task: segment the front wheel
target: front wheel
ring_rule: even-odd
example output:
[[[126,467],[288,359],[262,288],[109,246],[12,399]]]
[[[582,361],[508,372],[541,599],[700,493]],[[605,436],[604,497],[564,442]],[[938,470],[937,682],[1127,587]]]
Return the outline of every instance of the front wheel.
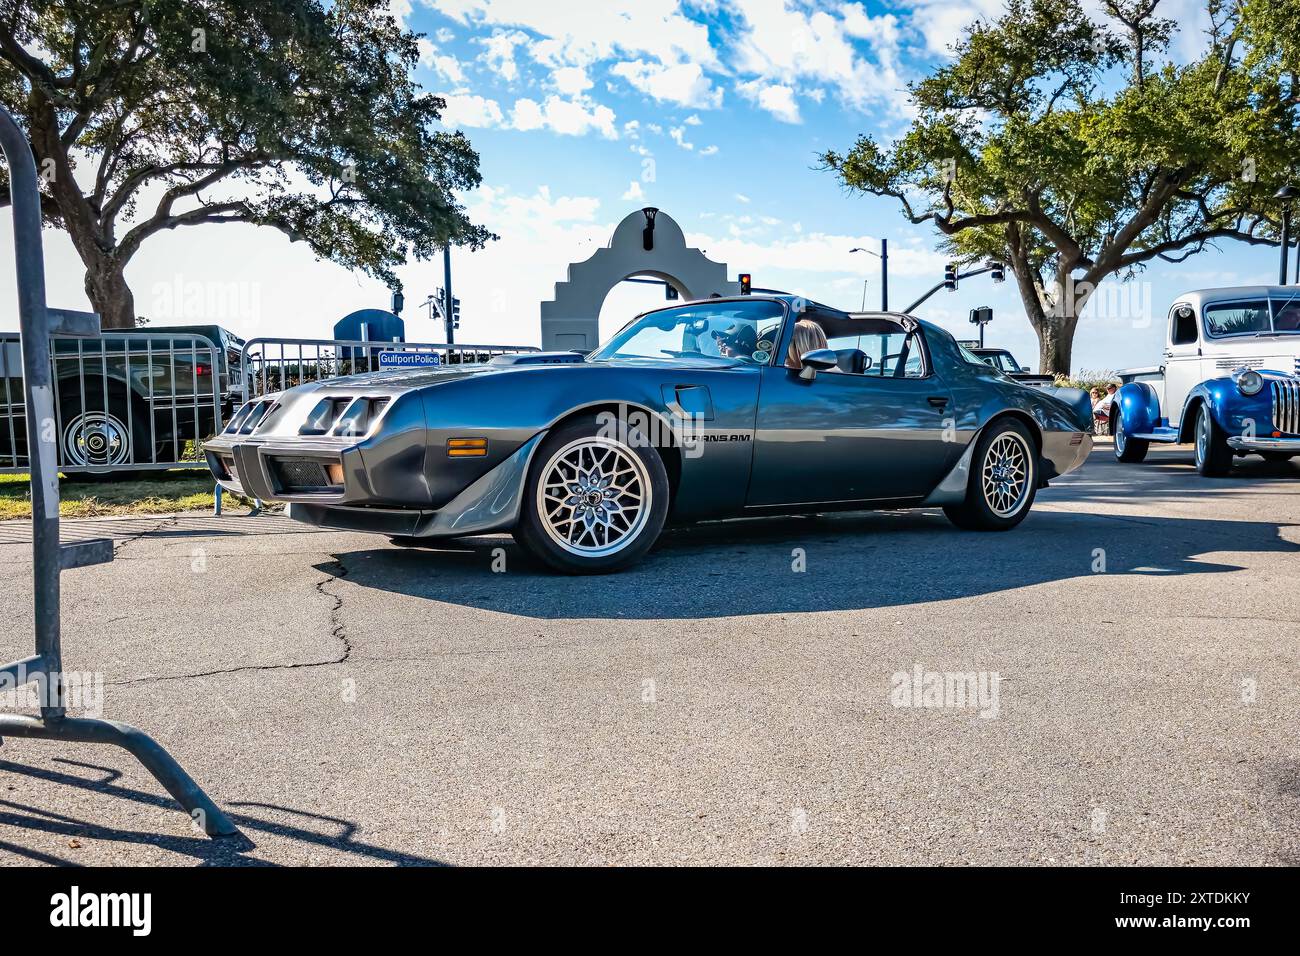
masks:
[[[1233,454],[1222,429],[1214,422],[1212,412],[1206,404],[1199,404],[1195,424],[1195,461],[1198,472],[1205,477],[1218,477],[1227,475],[1231,469]]]
[[[658,539],[669,509],[669,487],[666,469],[657,450],[638,432],[620,423],[604,424],[592,416],[556,429],[538,448],[525,485],[521,513],[513,536],[525,551],[553,569],[574,575],[617,571],[639,560]]]
[[[1150,444],[1148,440],[1130,437],[1125,428],[1123,418],[1116,403],[1113,407],[1113,422],[1114,450],[1117,461],[1128,463],[1141,463],[1147,455]]]
[[[1016,419],[1006,418],[993,422],[979,438],[973,454],[966,498],[961,504],[945,506],[945,513],[952,522],[963,529],[993,531],[1009,530],[1019,524],[1029,512],[1036,495],[1039,467],[1035,442],[1026,425]]]

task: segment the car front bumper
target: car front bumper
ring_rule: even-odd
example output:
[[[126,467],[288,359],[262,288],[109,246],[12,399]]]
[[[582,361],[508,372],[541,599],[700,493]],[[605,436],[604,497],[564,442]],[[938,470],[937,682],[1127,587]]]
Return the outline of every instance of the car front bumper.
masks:
[[[1239,436],[1232,436],[1227,439],[1227,443],[1234,451],[1255,453],[1274,452],[1300,454],[1300,438],[1283,438],[1261,437],[1246,438]]]

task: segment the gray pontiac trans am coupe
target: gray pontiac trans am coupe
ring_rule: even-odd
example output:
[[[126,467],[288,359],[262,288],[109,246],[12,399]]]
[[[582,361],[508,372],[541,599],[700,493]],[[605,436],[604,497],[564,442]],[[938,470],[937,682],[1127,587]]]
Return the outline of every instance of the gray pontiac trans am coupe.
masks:
[[[509,530],[526,551],[558,571],[604,573],[631,565],[650,549],[666,522],[846,510],[940,507],[962,529],[1005,530],[1018,525],[1047,481],[1078,468],[1091,450],[1091,408],[1082,391],[1025,388],[967,351],[939,327],[896,313],[849,314],[791,296],[750,296],[679,303],[640,315],[593,353],[527,353],[495,357],[490,362],[416,370],[388,370],[304,385],[248,402],[204,448],[210,468],[221,485],[240,494],[287,502],[290,517],[319,526],[381,533],[402,544]]]

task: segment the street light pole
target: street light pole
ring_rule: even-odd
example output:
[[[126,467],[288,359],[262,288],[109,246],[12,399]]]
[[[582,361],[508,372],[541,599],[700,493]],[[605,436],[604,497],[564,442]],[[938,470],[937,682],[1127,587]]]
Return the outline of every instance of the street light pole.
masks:
[[[888,311],[888,252],[887,239],[881,239],[881,249],[880,253],[861,247],[856,247],[850,250],[850,254],[858,252],[862,252],[878,257],[881,262],[881,311]],[[863,310],[865,310],[865,289]]]
[[[1279,285],[1287,285],[1288,261],[1291,225],[1292,201],[1300,196],[1300,190],[1288,183],[1284,185],[1274,194],[1274,198],[1282,202],[1282,218],[1280,242],[1279,277]]]
[[[446,342],[450,344],[454,343],[453,314],[453,297],[451,267],[450,246],[446,245],[444,249],[444,315]]]

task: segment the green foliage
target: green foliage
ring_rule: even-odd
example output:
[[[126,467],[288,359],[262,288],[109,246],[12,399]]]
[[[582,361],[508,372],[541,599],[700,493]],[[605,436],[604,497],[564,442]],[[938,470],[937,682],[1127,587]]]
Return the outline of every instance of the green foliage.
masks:
[[[1105,390],[1106,386],[1112,384],[1119,386],[1120,381],[1114,372],[1109,370],[1094,370],[1082,369],[1073,376],[1063,375],[1057,375],[1055,381],[1056,386],[1076,388],[1089,392],[1095,387]]]
[[[1086,14],[1080,0],[1009,0],[1002,17],[970,26],[949,63],[910,88],[917,118],[897,141],[886,145],[862,135],[848,152],[827,151],[821,160],[849,189],[895,198],[910,221],[937,227],[945,250],[963,263],[994,258],[1011,264],[1029,318],[1039,334],[1044,368],[1069,369],[1069,349],[1078,315],[1097,285],[1111,275],[1130,276],[1155,258],[1178,262],[1222,238],[1257,243],[1273,242],[1279,210],[1271,195],[1288,179],[1298,148],[1296,83],[1288,70],[1300,63],[1300,44],[1294,31],[1300,0],[1285,0],[1291,14],[1278,16],[1273,0],[1251,0],[1229,7],[1211,0],[1212,33],[1202,58],[1180,65],[1162,57],[1174,25],[1154,15],[1160,0],[1103,0],[1104,17]]]
[[[418,60],[417,36],[399,25],[379,0],[0,0],[0,101],[26,126],[37,158],[54,174],[43,190],[47,219],[68,229],[90,273],[120,271],[145,239],[161,230],[202,223],[241,222],[272,226],[326,258],[397,285],[392,269],[410,257],[425,258],[446,244],[482,245],[492,235],[469,221],[456,195],[479,184],[478,157],[464,136],[434,128],[445,102],[420,90],[411,79]]]

